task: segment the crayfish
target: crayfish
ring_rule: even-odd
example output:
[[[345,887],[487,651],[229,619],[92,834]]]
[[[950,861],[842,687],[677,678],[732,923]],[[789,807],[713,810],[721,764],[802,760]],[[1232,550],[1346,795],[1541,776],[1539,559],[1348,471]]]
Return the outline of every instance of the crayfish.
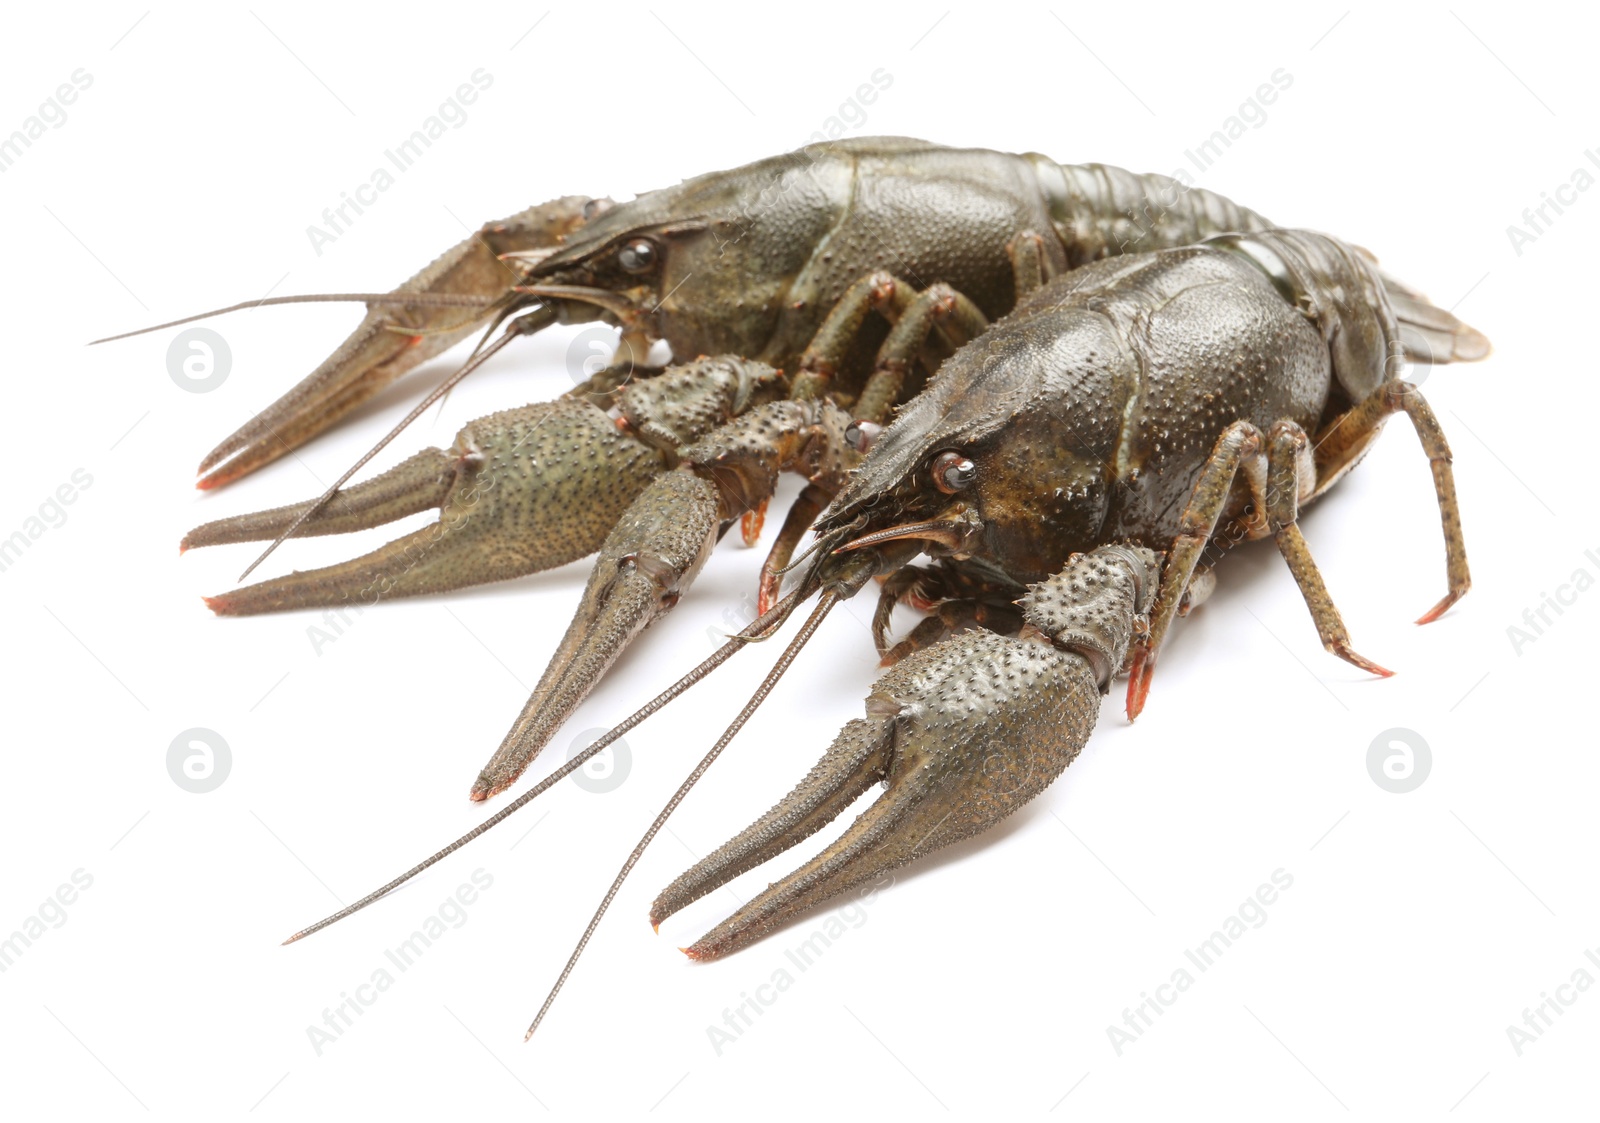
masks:
[[[737,523],[753,543],[781,472],[806,478],[761,570],[757,620],[663,694],[458,842],[293,940],[367,905],[522,806],[752,641],[770,636],[810,597],[818,601],[760,689],[669,803],[624,866],[556,985],[560,987],[629,868],[837,604],[881,580],[873,634],[888,670],[809,775],[773,809],[663,890],[650,910],[653,923],[811,836],[880,781],[886,789],[841,837],[685,950],[694,959],[728,955],[816,905],[931,851],[988,829],[1048,786],[1081,750],[1114,678],[1126,674],[1129,718],[1145,706],[1158,656],[1172,624],[1210,592],[1216,559],[1237,543],[1271,537],[1297,580],[1324,648],[1370,673],[1389,672],[1356,652],[1298,526],[1298,513],[1359,461],[1392,414],[1406,414],[1430,463],[1446,542],[1447,593],[1419,622],[1435,620],[1471,586],[1447,442],[1425,399],[1398,375],[1403,361],[1477,360],[1489,352],[1483,336],[1380,272],[1367,253],[1328,236],[1280,228],[1220,197],[1155,176],[907,141],[870,140],[815,147],[621,203],[568,197],[486,228],[393,293],[370,296],[367,321],[315,374],[217,448],[202,465],[202,488],[228,482],[310,437],[389,380],[486,323],[507,329],[483,354],[551,323],[600,319],[622,329],[615,361],[561,400],[490,415],[372,480],[306,503],[206,524],[185,538],[186,547],[366,528],[437,506],[440,522],[358,559],[207,598],[218,613],[242,614],[438,592],[529,573],[599,552],[577,613],[531,699],[471,789],[476,800],[509,788],[630,642],[683,597],[716,542]],[[929,613],[902,641],[888,635],[892,609],[905,602]],[[682,362],[658,371],[645,358],[662,339]]]

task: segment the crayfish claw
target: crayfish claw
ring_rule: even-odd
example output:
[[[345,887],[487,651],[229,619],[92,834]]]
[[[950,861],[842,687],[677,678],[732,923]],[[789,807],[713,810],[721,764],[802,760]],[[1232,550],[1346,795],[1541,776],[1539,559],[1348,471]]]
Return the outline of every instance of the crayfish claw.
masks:
[[[887,788],[832,845],[797,870],[773,884],[685,950],[692,959],[712,959],[735,952],[825,900],[873,882],[918,857],[988,829],[1042,791],[1076,755],[1093,728],[1100,692],[1087,662],[1039,642],[1018,641],[988,633],[969,633],[912,655],[886,674],[867,701],[868,718],[850,722],[813,774],[764,818],[673,884],[651,909],[653,921],[819,829],[881,775]]]
[[[580,401],[557,400],[490,415],[465,425],[450,450],[428,449],[379,477],[337,493],[303,524],[299,534],[329,534],[373,527],[438,505],[439,521],[354,560],[254,584],[207,601],[220,614],[236,615],[310,607],[367,606],[392,597],[442,592],[535,573],[593,553],[629,502],[662,469],[661,453],[620,432],[603,411]],[[208,523],[185,536],[184,548],[274,537],[300,515],[308,503]]]
[[[351,532],[375,527],[442,504],[454,479],[454,460],[441,449],[429,448],[372,480],[341,490],[303,522],[297,536],[313,536]],[[313,502],[308,502],[212,521],[190,531],[180,543],[180,554],[192,548],[235,543],[270,540],[292,525]]]
[[[850,720],[821,760],[791,793],[757,822],[674,881],[651,905],[650,922],[655,927],[689,904],[745,872],[782,853],[827,825],[885,775],[890,737],[886,717]]]
[[[1156,558],[1150,551],[1112,545],[1075,557],[1061,573],[1034,587],[1022,603],[1026,624],[1020,639],[972,631],[912,654],[886,673],[866,700],[866,717],[849,722],[821,761],[795,790],[761,819],[668,886],[651,908],[655,925],[683,906],[801,841],[833,819],[880,777],[887,789],[834,843],[793,873],[774,883],[684,951],[693,959],[713,959],[738,950],[823,901],[879,879],[910,860],[989,829],[1045,789],[1074,759],[1092,731],[1112,671],[1119,665],[1155,582]]]
[[[672,471],[659,476],[624,513],[604,543],[578,609],[557,650],[521,714],[471,788],[470,798],[478,802],[509,787],[583,700],[636,635],[672,607],[700,569],[715,542],[721,518],[716,486],[690,471]]]
[[[419,295],[418,303],[373,302],[361,323],[315,371],[219,444],[199,465],[199,489],[214,489],[250,473],[310,440],[391,382],[490,323],[511,304],[520,273],[498,259],[505,251],[553,245],[583,224],[588,198],[573,196],[554,200],[485,226],[444,253],[388,295],[392,297]],[[484,299],[479,304],[455,306],[444,302],[449,296]]]

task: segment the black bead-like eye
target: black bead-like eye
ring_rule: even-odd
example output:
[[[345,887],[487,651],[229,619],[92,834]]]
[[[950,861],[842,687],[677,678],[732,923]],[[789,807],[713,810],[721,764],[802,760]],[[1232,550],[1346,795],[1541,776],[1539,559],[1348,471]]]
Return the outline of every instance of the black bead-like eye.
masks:
[[[963,489],[972,483],[976,475],[976,466],[971,460],[954,451],[946,451],[935,457],[930,465],[933,482],[941,492],[951,494]]]
[[[627,243],[618,253],[618,263],[625,272],[637,274],[646,272],[653,268],[657,261],[657,249],[654,243],[647,239],[640,238]]]
[[[851,421],[844,433],[844,441],[858,453],[866,454],[876,440],[882,428],[879,424],[869,421],[856,419]]]

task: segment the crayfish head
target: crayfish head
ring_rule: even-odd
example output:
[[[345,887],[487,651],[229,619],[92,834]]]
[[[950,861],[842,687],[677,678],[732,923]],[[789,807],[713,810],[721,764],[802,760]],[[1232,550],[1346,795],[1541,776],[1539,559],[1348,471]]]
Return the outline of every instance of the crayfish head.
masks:
[[[515,289],[528,296],[552,302],[561,310],[563,322],[576,323],[599,320],[653,340],[663,338],[663,300],[690,272],[684,264],[683,246],[703,233],[706,225],[698,219],[656,220],[652,208],[638,208],[639,202],[610,206],[565,246],[505,255],[505,260],[528,268]]]
[[[939,434],[917,434],[901,422],[880,434],[874,426],[856,421],[845,438],[860,437],[866,457],[841,496],[817,523],[818,547],[812,578],[827,586],[836,568],[866,552],[880,557],[884,573],[921,553],[960,560],[990,552],[984,511],[986,490],[980,463],[987,453],[976,443],[970,456],[962,447],[953,447]],[[881,454],[883,438],[890,439],[889,456]],[[921,447],[904,448],[914,436]]]
[[[882,542],[889,536],[919,535],[933,546],[929,554],[986,559],[1018,582],[1037,581],[1057,571],[1068,556],[1094,544],[1105,521],[1116,469],[1127,378],[1119,364],[1122,353],[1103,315],[1048,304],[1038,311],[1007,317],[945,361],[924,391],[899,411],[892,424],[873,436],[862,462],[818,524],[818,535],[836,535],[829,548],[844,547],[848,541]]]
[[[860,513],[855,519],[818,531],[819,537],[805,582],[813,588],[831,590],[842,599],[854,595],[869,577],[891,574],[924,553],[936,557],[966,558],[981,550],[984,524],[974,509],[960,500],[926,512],[926,518],[912,513],[915,509],[889,500],[872,511]]]
[[[733,353],[757,358],[767,351],[794,296],[791,289],[834,217],[830,207],[819,204],[818,173],[790,156],[698,177],[671,188],[648,192],[595,214],[560,247],[507,256],[529,270],[519,288],[532,295],[562,302],[567,317],[600,320],[668,342],[680,362],[704,354]]]

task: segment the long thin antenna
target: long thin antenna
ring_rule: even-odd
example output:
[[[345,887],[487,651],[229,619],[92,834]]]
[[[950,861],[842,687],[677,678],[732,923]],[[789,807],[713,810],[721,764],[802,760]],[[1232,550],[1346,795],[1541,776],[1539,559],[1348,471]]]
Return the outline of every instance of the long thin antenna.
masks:
[[[535,786],[469,832],[401,875],[354,903],[283,940],[284,945],[298,941],[364,908],[495,826],[590,760],[595,755],[705,677],[749,642],[782,625],[808,590],[797,589],[727,642],[712,655],[655,698],[542,780]]]
[[[549,306],[544,306],[510,321],[501,336],[490,345],[475,350],[474,356],[427,395],[384,437],[348,469],[318,498],[299,514],[243,572],[238,579],[241,583],[288,538],[335,496],[346,482],[432,405],[518,335],[533,333],[555,322],[557,313]]]
[[[555,983],[527,1031],[525,1041],[532,1037],[547,1013],[624,881],[653,839],[688,793],[709,768],[765,699],[839,599],[838,594],[830,588],[822,594],[817,605],[801,629],[734,721],[676,791],[633,850],[609,888]],[[793,592],[780,605],[797,595]]]
[[[90,346],[124,339],[238,311],[267,306],[300,303],[337,302],[357,302],[369,304],[408,305],[423,307],[487,307],[504,300],[504,296],[440,293],[391,293],[311,294],[262,298],[204,312],[179,319],[91,341]]]

